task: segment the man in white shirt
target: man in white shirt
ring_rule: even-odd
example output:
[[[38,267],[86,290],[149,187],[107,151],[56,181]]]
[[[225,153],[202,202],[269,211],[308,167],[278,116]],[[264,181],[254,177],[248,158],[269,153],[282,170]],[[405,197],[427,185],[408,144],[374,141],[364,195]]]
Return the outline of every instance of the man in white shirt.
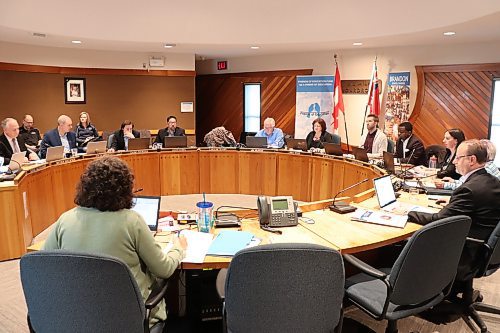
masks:
[[[379,121],[379,117],[373,114],[369,114],[366,118],[365,122],[367,130],[362,136],[360,141],[361,145],[360,147],[365,149],[369,158],[378,158],[382,157],[384,151],[387,151],[388,142],[387,137],[382,130],[378,129]]]
[[[3,133],[0,137],[0,155],[4,160],[4,164],[9,164],[11,158],[14,153],[26,152],[25,159],[26,163],[29,157],[30,160],[36,160],[38,159],[37,155],[33,152],[29,151],[26,146],[23,139],[19,135],[19,125],[16,119],[10,118],[5,118],[1,123]]]

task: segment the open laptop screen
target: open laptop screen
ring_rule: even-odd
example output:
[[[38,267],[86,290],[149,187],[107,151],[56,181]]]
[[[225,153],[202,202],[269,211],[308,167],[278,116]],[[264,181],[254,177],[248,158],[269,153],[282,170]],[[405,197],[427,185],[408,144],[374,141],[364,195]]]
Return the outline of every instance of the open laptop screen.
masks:
[[[380,208],[382,208],[396,201],[396,197],[391,179],[390,175],[385,176],[374,179],[374,186],[379,204]]]
[[[151,231],[157,231],[158,222],[160,209],[160,203],[161,197],[157,196],[137,196],[134,201],[136,203],[132,209],[141,215],[144,219],[146,223],[149,227]]]

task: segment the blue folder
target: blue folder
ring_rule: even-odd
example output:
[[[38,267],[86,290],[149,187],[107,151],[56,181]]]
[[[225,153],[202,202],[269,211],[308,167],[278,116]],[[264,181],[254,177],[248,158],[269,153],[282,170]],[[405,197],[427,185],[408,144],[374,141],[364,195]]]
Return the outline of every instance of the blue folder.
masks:
[[[214,240],[208,250],[207,255],[218,256],[234,256],[238,251],[243,249],[249,245],[252,240],[254,236],[249,232],[229,230],[225,230],[220,232]]]

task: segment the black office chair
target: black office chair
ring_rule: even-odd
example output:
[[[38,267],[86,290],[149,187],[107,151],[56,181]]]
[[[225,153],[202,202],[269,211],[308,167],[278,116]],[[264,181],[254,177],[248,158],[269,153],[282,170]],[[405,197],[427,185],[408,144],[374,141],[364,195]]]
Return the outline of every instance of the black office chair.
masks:
[[[342,303],[344,283],[344,268],[341,255],[335,250],[326,247],[310,244],[270,244],[242,250],[235,255],[228,269],[225,283],[224,332],[323,332],[342,331]]]
[[[392,268],[377,269],[372,267],[351,255],[344,255],[344,259],[363,272],[346,279],[346,298],[372,317],[378,320],[388,319],[388,324],[385,332],[397,332],[397,320],[406,317],[419,313],[440,303],[450,291],[456,273],[459,260],[471,223],[471,218],[464,216],[458,216],[438,220],[423,227],[414,234],[406,244]]]
[[[28,309],[28,324],[31,332],[151,332],[158,333],[163,331],[164,322],[158,323],[149,329],[149,316],[151,311],[164,297],[167,287],[166,280],[162,280],[154,289],[145,304],[136,282],[129,268],[120,259],[108,256],[66,251],[41,251],[27,254],[22,257],[20,263],[21,279]]]
[[[333,139],[333,143],[337,144],[341,144],[341,139],[340,135],[336,134],[332,134]]]
[[[430,158],[430,157],[434,155],[437,159],[437,167],[441,167],[443,165],[445,156],[446,154],[446,149],[444,146],[440,145],[431,145],[425,148],[425,160],[428,166],[428,162]]]
[[[500,222],[499,222],[487,241],[480,244],[481,248],[478,254],[477,260],[475,260],[474,265],[479,265],[479,269],[475,275],[475,278],[479,278],[490,275],[497,271],[500,267]],[[500,314],[500,308],[488,304],[482,303],[483,298],[479,293],[475,293],[473,287],[473,279],[466,281],[463,290],[463,296],[464,314],[472,319],[478,326],[481,330],[482,333],[489,332],[486,325],[479,315],[478,311],[495,314]],[[466,241],[477,243],[477,240],[469,239]]]
[[[395,153],[395,142],[391,139],[388,138],[387,141],[388,141],[387,148],[387,152],[391,153]]]

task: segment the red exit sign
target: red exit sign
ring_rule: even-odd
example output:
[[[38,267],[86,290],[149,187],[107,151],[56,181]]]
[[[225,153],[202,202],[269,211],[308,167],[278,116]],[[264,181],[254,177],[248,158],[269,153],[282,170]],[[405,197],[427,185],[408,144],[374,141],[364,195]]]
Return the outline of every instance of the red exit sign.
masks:
[[[226,70],[228,69],[227,62],[228,61],[217,61],[217,70]]]

